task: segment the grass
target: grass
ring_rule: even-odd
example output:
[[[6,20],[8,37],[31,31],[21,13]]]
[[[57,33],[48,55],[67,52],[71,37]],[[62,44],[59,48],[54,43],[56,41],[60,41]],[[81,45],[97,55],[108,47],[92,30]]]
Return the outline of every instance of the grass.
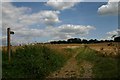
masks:
[[[68,59],[69,57],[70,59],[73,55],[74,54],[76,53],[77,49],[76,47],[75,49],[69,48],[65,48],[63,51],[67,52]]]
[[[86,48],[84,47],[85,48],[80,48],[79,51],[79,53],[76,58],[78,62],[78,64],[79,64],[84,61],[84,60],[92,63],[93,65],[93,69],[92,67],[94,77],[97,78],[118,78],[118,62],[116,58],[106,57],[99,54],[97,53],[100,53],[87,47]]]
[[[14,52],[12,52],[11,61],[9,64],[8,60],[8,56],[6,51],[2,51],[2,57],[3,61],[2,64],[3,69],[2,74],[3,74],[2,77],[5,78],[35,78],[39,79],[40,78],[44,78],[50,74],[50,73],[59,69],[64,65],[68,58],[67,57],[63,55],[58,52],[56,51],[58,50],[53,50],[48,47],[44,46],[36,45],[32,46],[34,45],[28,45],[30,46],[26,46],[16,49],[16,51]]]
[[[92,67],[94,77],[97,78],[117,78],[118,76],[118,62],[116,58],[108,57],[106,57],[100,54],[100,52],[98,52],[87,47],[87,46],[74,49],[68,48],[64,48],[59,47],[59,45],[55,46],[57,45],[30,45],[26,46],[20,47],[11,52],[12,54],[11,58],[11,62],[9,64],[8,61],[8,56],[7,52],[3,49],[2,54],[2,69],[3,67],[2,76],[4,78],[27,78],[38,79],[42,78],[42,79],[49,75],[51,73],[57,70],[59,70],[74,53],[79,52],[79,53],[76,57],[78,64],[82,63],[84,60],[87,61],[88,61],[93,64],[93,69]],[[80,71],[81,75],[81,77],[84,72],[84,68],[82,67]],[[119,74],[120,76],[120,73]]]

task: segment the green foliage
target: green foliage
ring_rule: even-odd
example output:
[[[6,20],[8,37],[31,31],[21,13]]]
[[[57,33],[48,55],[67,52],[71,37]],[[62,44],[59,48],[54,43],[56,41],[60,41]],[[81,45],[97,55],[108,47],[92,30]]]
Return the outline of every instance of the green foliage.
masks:
[[[4,50],[2,54],[3,60],[3,64],[2,62],[3,70],[3,78],[44,78],[50,74],[52,72],[59,69],[63,66],[67,59],[62,55],[60,54],[56,51],[54,51],[49,48],[44,46],[30,45],[29,46],[25,46],[21,48],[19,48],[15,51],[17,52],[12,52],[12,58],[10,63],[8,62],[8,58],[7,58],[8,56]]]
[[[95,66],[94,64],[93,72],[94,72],[96,77],[99,78],[118,78],[118,68],[117,63],[118,63],[116,59],[108,58],[101,58],[99,62],[96,62]]]
[[[87,48],[84,47],[79,49],[79,53],[76,58],[77,59],[79,64],[83,61],[86,60],[84,61],[88,61],[92,63],[93,64],[93,68],[91,69],[93,69],[93,73],[95,78],[118,78],[118,64],[117,66],[118,60],[116,58],[106,57],[103,56],[98,53],[100,52],[98,52],[87,47]]]

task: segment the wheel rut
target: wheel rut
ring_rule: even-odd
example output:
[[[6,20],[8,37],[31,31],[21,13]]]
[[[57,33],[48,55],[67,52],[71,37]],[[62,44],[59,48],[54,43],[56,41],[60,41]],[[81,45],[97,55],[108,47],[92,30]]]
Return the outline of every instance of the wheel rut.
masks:
[[[88,62],[85,61],[83,62],[79,65],[78,64],[76,58],[75,58],[79,52],[78,52],[74,53],[74,54],[66,63],[61,69],[54,72],[47,77],[48,78],[91,78],[92,76],[92,65]],[[83,73],[82,71],[83,69]]]

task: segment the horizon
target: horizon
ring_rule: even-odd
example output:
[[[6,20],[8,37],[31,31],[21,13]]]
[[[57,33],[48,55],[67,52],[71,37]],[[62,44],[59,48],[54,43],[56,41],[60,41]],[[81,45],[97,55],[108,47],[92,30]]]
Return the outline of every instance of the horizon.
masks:
[[[21,43],[21,44],[15,44],[15,45],[11,45],[11,46],[24,46],[24,45],[35,45],[35,44],[93,44],[93,43],[95,44],[95,43],[100,43],[100,44],[105,42],[105,43],[109,43],[110,44],[111,42],[115,42],[116,43],[117,41],[113,40],[118,37],[115,37],[108,40],[107,38],[106,40],[102,40],[102,39],[101,40],[98,40],[98,39],[86,39],[84,38],[84,39],[80,39],[80,38],[70,38],[65,40],[51,40],[51,41],[47,41],[47,42],[37,42],[36,40],[35,42],[31,42],[31,43]],[[68,42],[69,39],[80,39],[82,41],[79,43],[79,42]],[[89,42],[90,40],[96,40],[97,42]],[[58,43],[59,41],[66,41],[65,43]],[[0,47],[7,47],[7,45],[0,45]],[[82,42],[83,40],[87,40],[87,42],[86,43]],[[52,42],[56,42],[56,43],[52,43]],[[119,36],[120,37],[120,36]],[[88,43],[87,42],[88,42]]]

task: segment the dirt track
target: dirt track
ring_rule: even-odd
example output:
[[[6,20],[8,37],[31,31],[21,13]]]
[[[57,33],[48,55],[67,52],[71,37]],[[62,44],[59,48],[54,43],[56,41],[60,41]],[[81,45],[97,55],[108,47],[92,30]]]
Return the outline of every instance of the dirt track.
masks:
[[[92,73],[92,65],[88,62],[84,61],[84,62],[79,65],[81,66],[78,66],[77,60],[74,58],[77,56],[78,52],[74,53],[74,54],[67,62],[61,69],[49,75],[47,78],[91,78],[93,76]],[[81,70],[84,70],[84,72],[81,72]]]

